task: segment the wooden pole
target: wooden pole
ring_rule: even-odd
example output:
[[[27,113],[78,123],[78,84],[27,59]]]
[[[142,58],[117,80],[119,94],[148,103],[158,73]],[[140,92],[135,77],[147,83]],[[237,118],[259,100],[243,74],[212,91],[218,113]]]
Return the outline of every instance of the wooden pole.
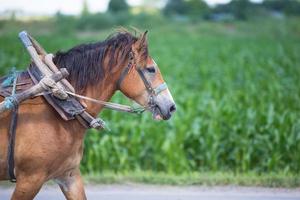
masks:
[[[44,49],[32,36],[27,33],[28,38],[30,39],[32,43],[34,48],[36,49],[37,53],[43,56],[45,56],[47,53]]]
[[[30,55],[33,61],[42,73],[46,76],[50,76],[52,74],[51,70],[49,70],[47,66],[43,63],[38,54],[36,50],[33,45],[33,44],[28,36],[26,31],[23,31],[19,33],[19,37],[23,44],[26,49]]]
[[[38,54],[42,56],[44,62],[53,73],[57,72],[59,71],[55,64],[53,62],[53,54],[48,54],[44,48],[40,45],[38,41],[35,40],[32,36],[27,33],[27,36],[31,41]],[[66,79],[62,79],[61,81],[57,83],[59,86],[63,87],[71,92],[75,93],[75,89],[73,87]]]
[[[52,72],[57,72],[59,71],[55,64],[53,62],[53,54],[48,54],[44,57],[44,61]],[[64,87],[71,92],[75,93],[75,89],[73,87],[66,79],[62,79],[61,82]]]
[[[42,73],[44,75],[47,77],[51,76],[53,73],[48,67],[41,59],[35,48],[35,45],[39,51],[43,53],[45,53],[45,49],[44,51],[37,42],[34,46],[31,40],[26,31],[23,31],[19,33],[19,37],[23,44],[26,49],[30,55],[33,61],[38,68]],[[68,96],[66,92],[62,89],[65,89],[59,85],[57,85],[57,87],[59,90],[54,94],[57,98],[62,99],[67,99]]]

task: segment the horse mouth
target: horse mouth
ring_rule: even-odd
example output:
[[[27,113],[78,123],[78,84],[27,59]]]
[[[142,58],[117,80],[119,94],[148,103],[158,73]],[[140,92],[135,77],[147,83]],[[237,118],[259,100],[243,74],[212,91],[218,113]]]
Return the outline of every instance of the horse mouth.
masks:
[[[157,104],[152,110],[152,115],[153,119],[159,121],[163,120],[167,120],[172,116],[166,115],[164,115],[161,109]]]
[[[163,116],[159,107],[156,105],[152,110],[152,118],[155,120],[159,121],[163,120]]]

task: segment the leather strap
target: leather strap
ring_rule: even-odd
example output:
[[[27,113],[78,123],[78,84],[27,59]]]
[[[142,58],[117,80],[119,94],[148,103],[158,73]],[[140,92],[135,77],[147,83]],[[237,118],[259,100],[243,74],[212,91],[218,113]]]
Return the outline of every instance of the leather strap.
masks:
[[[13,110],[12,115],[9,132],[9,136],[8,151],[7,155],[8,161],[8,174],[11,182],[16,182],[16,178],[14,172],[14,150],[15,144],[16,130],[18,118],[18,106],[16,106]]]
[[[8,163],[8,174],[11,182],[16,182],[16,178],[14,172],[14,152],[15,142],[16,130],[18,118],[18,105],[19,104],[15,103],[12,108],[12,116],[10,125],[9,129],[8,148],[7,155]],[[18,80],[19,75],[18,72],[14,72],[14,77],[12,93],[10,97],[13,98],[16,93],[16,87]]]
[[[119,89],[120,91],[121,84],[128,73],[131,67],[131,63],[129,63],[122,72],[120,77],[117,82],[117,89]]]
[[[155,95],[157,95],[168,88],[167,84],[165,82],[161,84],[155,88],[154,89]]]
[[[155,92],[148,80],[146,78],[142,70],[140,68],[138,69],[137,70],[140,76],[143,81],[146,88],[149,94],[155,95]]]

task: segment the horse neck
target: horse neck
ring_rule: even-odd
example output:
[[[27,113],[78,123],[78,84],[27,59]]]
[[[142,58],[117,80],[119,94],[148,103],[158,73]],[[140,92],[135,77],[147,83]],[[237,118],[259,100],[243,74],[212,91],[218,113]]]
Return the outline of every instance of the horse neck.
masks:
[[[104,67],[103,73],[104,76],[95,84],[90,84],[82,90],[79,88],[77,92],[78,94],[98,100],[105,101],[109,101],[114,94],[117,89],[116,84],[119,77],[122,71],[123,71],[121,66],[126,66],[123,64],[128,62],[128,60],[122,60],[123,55],[118,52],[123,49],[117,49],[115,53],[118,56],[114,58],[117,62],[114,67],[110,68],[110,60],[109,56],[105,56],[105,57],[102,63]],[[75,59],[71,57],[75,55],[62,54],[54,58],[55,63],[60,67],[76,66]],[[87,111],[94,116],[95,116],[102,110],[103,106],[90,101],[81,99],[81,103],[85,106]],[[76,88],[76,82],[79,77],[75,77],[75,79],[70,80],[72,85]],[[98,55],[100,52],[94,50],[94,57]],[[76,70],[75,73],[79,73]],[[90,76],[90,73],[86,74]]]
[[[81,94],[84,95],[84,96],[98,100],[105,101],[109,101],[116,91],[116,81],[112,80],[112,78],[108,76],[109,77],[104,77],[104,79],[96,85],[90,86]],[[85,101],[81,101],[86,107],[86,109],[90,114],[94,116],[94,117],[98,115],[98,113],[102,110],[103,106],[92,102],[91,101],[83,100]]]
[[[87,88],[83,94],[84,95],[91,98],[103,101],[109,101],[117,90],[117,82],[120,77],[123,70],[123,66],[127,66],[124,64],[128,62],[128,60],[127,60],[123,63],[116,63],[116,66],[112,69],[117,69],[110,72],[109,68],[105,70],[105,74],[103,78],[99,83],[94,85]],[[84,101],[84,104],[86,104],[86,110],[91,114],[94,116],[97,116],[99,112],[103,109],[104,106],[88,101]],[[107,57],[104,61],[104,65],[107,66],[109,65],[109,60]]]

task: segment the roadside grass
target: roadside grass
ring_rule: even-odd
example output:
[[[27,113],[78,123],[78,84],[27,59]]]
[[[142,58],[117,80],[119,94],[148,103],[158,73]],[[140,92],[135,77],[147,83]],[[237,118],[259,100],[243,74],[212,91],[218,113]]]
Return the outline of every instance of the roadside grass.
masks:
[[[168,173],[145,171],[127,172],[117,173],[109,171],[103,173],[98,174],[92,173],[86,174],[82,177],[84,177],[85,184],[90,184],[94,185],[101,184],[122,184],[135,183],[139,184],[162,185],[187,186],[229,186],[227,185],[236,186],[259,187],[284,188],[296,188],[300,187],[300,174],[282,173],[266,173],[262,174],[254,173],[243,173],[221,172],[198,172],[186,173],[178,175]],[[0,187],[13,187],[16,185],[8,181],[0,181]],[[57,184],[51,181],[46,184],[52,185]]]
[[[221,172],[195,172],[182,174],[178,175],[167,173],[156,172],[146,171],[141,171],[137,172],[124,172],[122,173],[106,172],[99,174],[89,174],[84,176],[86,183],[95,184],[113,184],[136,183],[170,185],[177,185],[182,186],[193,185],[216,186],[233,185],[244,186],[267,187],[276,187],[291,188],[300,187],[300,178],[299,174],[283,173],[266,173],[262,174],[252,173],[243,173]]]

